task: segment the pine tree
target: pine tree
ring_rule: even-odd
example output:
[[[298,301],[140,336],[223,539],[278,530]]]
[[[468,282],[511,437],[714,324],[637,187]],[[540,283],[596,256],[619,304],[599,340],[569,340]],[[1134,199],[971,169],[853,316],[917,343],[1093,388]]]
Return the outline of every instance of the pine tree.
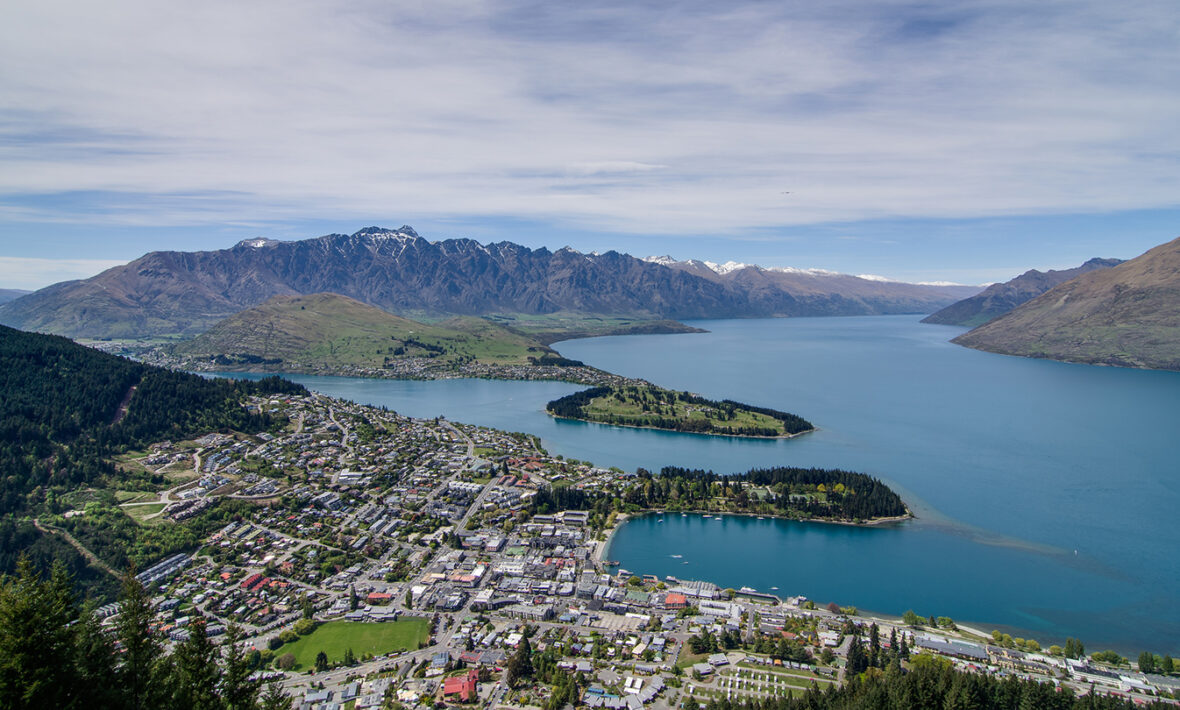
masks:
[[[102,626],[94,611],[94,604],[89,604],[83,611],[81,617],[75,626],[75,672],[78,685],[78,697],[85,698],[85,705],[96,707],[111,707],[118,704],[119,692],[112,681],[115,676],[115,648],[112,638]]]
[[[189,624],[189,637],[176,646],[172,655],[173,667],[173,707],[197,710],[220,710],[224,708],[219,691],[222,673],[218,663],[217,652],[208,638],[205,620],[198,617]]]
[[[881,667],[881,650],[878,624],[874,623],[870,626],[869,666],[877,667]]]
[[[859,636],[854,634],[851,641],[847,657],[846,668],[847,675],[857,675],[865,671],[869,666],[869,660]]]
[[[267,685],[266,689],[259,699],[258,707],[262,710],[292,710],[293,699],[284,692],[280,683],[273,681]]]
[[[315,667],[317,672],[322,672],[328,669],[328,659],[326,653],[323,651],[318,651],[315,661]]]
[[[506,681],[509,687],[515,687],[518,680],[533,675],[533,670],[531,659],[531,645],[527,637],[522,639],[516,651],[509,660],[506,669]]]
[[[259,682],[249,680],[251,669],[244,650],[240,645],[245,633],[235,624],[231,624],[227,629],[224,645],[223,661],[224,665],[224,673],[222,679],[222,694],[228,710],[251,710],[254,706],[259,693]]]
[[[149,710],[166,704],[163,699],[163,683],[159,682],[161,673],[162,646],[151,623],[154,615],[149,596],[134,575],[134,567],[125,572],[120,601],[120,610],[115,623],[117,637],[123,650],[117,669],[116,680],[125,697],[126,706],[135,710]]]
[[[22,556],[18,563],[15,577],[5,577],[0,592],[0,707],[57,707],[67,705],[72,691],[76,689],[73,636],[69,625],[76,613],[71,579],[61,562],[55,562],[49,580],[42,581],[29,558]]]

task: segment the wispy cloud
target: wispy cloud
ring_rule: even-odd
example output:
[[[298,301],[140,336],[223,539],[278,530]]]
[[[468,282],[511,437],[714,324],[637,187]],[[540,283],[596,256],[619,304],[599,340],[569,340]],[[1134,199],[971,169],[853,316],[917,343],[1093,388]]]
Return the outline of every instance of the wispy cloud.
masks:
[[[0,256],[0,287],[4,288],[34,290],[57,282],[90,277],[110,268],[126,263],[126,260],[80,259],[61,259]]]
[[[439,3],[201,2],[182,5],[123,0],[99,4],[53,0],[15,0],[4,7],[0,38],[0,202],[29,220],[183,225],[411,212],[443,219],[480,215],[521,217],[579,228],[659,233],[738,233],[782,226],[896,217],[962,217],[1174,207],[1180,200],[1180,46],[1180,15],[1169,0],[1118,3],[984,0],[949,5],[903,2],[762,3],[611,3],[443,2]],[[107,203],[60,201],[47,208],[46,195],[108,194]]]

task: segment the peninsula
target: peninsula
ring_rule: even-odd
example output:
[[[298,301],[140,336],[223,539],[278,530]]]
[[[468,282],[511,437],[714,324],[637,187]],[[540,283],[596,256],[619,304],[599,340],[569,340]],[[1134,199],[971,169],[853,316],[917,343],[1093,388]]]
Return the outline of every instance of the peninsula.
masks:
[[[615,425],[714,435],[765,438],[789,438],[815,429],[810,422],[794,414],[727,400],[715,401],[687,392],[679,392],[648,384],[629,384],[621,386],[600,386],[578,392],[547,403],[546,411],[556,417]]]
[[[867,474],[836,469],[788,467],[758,468],[742,473],[723,475],[710,471],[664,466],[657,475],[640,468],[626,488],[614,491],[583,487],[541,487],[532,501],[532,513],[543,514],[572,510],[589,510],[588,525],[593,529],[611,528],[611,516],[659,512],[683,512],[761,515],[791,519],[864,525],[898,521],[911,518],[912,514],[898,494],[879,480]]]

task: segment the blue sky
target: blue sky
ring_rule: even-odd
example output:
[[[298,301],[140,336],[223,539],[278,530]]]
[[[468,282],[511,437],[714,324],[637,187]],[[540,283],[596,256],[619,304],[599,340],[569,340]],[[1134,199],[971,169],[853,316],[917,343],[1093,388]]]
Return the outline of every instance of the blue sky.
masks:
[[[1008,278],[1029,268],[1067,268],[1093,256],[1131,257],[1180,234],[1180,15],[1173,1],[805,2],[351,2],[80,2],[13,0],[0,9],[0,287],[32,288],[87,275],[155,249],[218,249],[256,235],[288,239],[408,223],[429,239],[461,237],[547,246],[869,273],[906,280],[978,283]]]

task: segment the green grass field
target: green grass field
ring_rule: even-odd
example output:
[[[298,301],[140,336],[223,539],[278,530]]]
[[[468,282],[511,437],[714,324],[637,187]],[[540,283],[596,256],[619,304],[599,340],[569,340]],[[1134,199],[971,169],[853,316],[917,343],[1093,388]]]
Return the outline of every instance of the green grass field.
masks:
[[[122,510],[139,524],[150,524],[161,519],[146,520],[147,517],[157,514],[164,509],[165,504],[161,503],[152,503],[148,504],[121,507]]]
[[[366,654],[379,655],[402,650],[416,650],[422,642],[427,640],[429,633],[429,620],[417,617],[410,617],[391,622],[374,623],[337,621],[321,624],[314,632],[292,643],[286,644],[276,651],[276,658],[289,652],[294,654],[297,661],[296,670],[303,670],[314,667],[316,655],[321,651],[326,653],[330,663],[342,662],[346,650],[350,648],[358,659]]]

